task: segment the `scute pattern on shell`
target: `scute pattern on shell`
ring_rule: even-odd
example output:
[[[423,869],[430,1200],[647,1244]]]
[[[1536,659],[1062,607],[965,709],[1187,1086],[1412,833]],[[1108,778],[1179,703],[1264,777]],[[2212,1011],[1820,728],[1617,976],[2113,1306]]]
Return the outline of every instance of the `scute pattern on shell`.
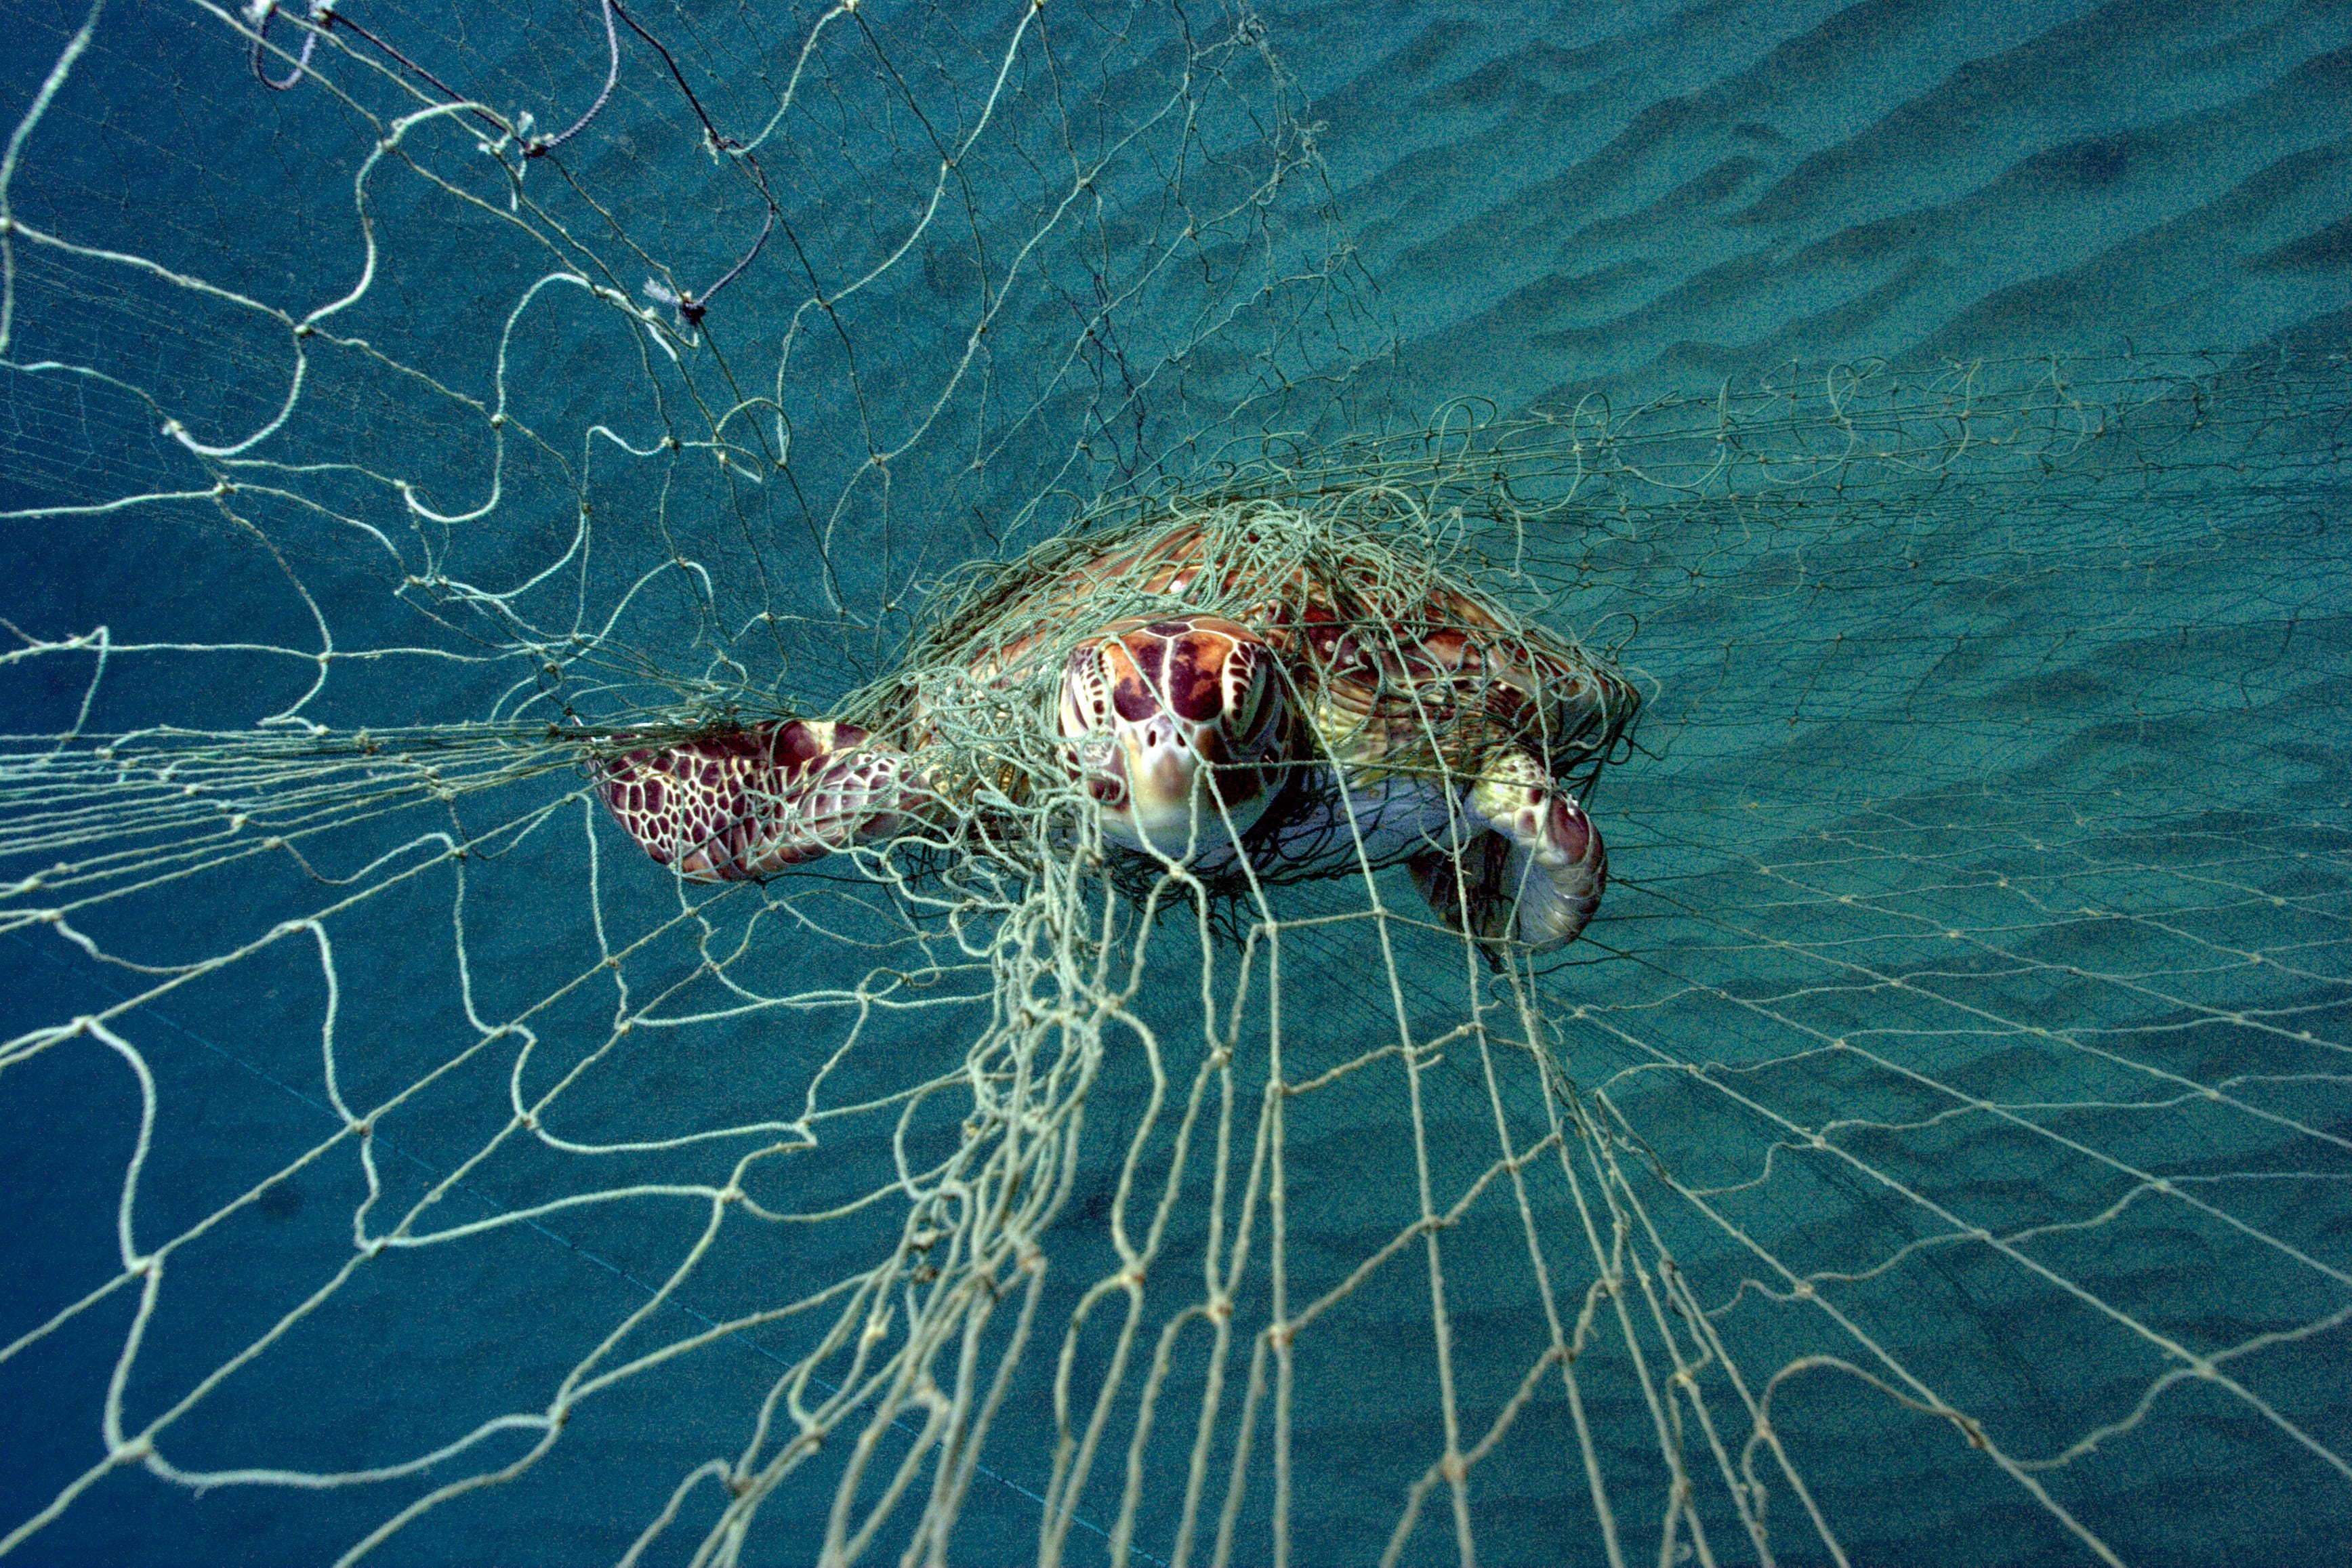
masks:
[[[1307,721],[1297,747],[1373,780],[1391,773],[1443,772],[1475,777],[1486,758],[1502,747],[1529,747],[1560,777],[1607,757],[1639,708],[1639,693],[1624,674],[1544,628],[1524,624],[1466,582],[1438,570],[1375,531],[1336,525],[1301,531],[1288,514],[1256,523],[1246,512],[1237,519],[1129,531],[1087,548],[1083,538],[1003,570],[915,656],[960,665],[988,679],[1012,681],[1039,673],[1057,643],[1115,618],[1150,622],[1178,604],[1254,632],[1276,652],[1293,701]]]

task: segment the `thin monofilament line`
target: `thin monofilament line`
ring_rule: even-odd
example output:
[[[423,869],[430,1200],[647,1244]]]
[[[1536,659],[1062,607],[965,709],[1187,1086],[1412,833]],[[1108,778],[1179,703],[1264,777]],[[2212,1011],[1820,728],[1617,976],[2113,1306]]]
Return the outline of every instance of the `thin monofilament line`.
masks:
[[[10,614],[0,678],[24,714],[0,745],[0,928],[107,991],[15,996],[0,1073],[22,1207],[80,1249],[10,1258],[32,1304],[0,1331],[26,1480],[0,1538],[35,1556],[114,1539],[128,1486],[152,1483],[164,1542],[242,1549],[304,1558],[500,1555],[503,1528],[550,1521],[578,1554],[696,1560],[1215,1562],[1853,1559],[1881,1540],[2131,1560],[2167,1554],[2138,1499],[2167,1494],[2200,1540],[2230,1538],[2257,1480],[2325,1523],[2347,1466],[2330,1348],[2344,1330],[2343,1010],[2352,847],[2334,758],[2347,360],[2336,352],[1801,366],[1664,395],[1383,416],[1367,374],[1387,334],[1332,211],[1302,93],[1246,13],[833,7],[795,18],[604,5],[556,20],[491,7],[284,28],[194,8],[212,56],[120,5],[67,35],[0,167],[9,511],[59,595]],[[1291,865],[1210,850],[1187,864],[1118,847],[1073,767],[1053,700],[1069,653],[1107,621],[1250,614],[1314,571],[1360,586],[1367,658],[1406,668],[1454,591],[1640,686],[1642,724],[1553,736],[1614,858],[1600,919],[1545,957],[1468,940],[1364,832],[1371,794],[1326,781],[1317,851]],[[631,753],[820,715],[893,736],[947,803],[916,827],[761,882],[709,887],[656,868],[603,816],[597,771]],[[1402,678],[1379,763],[1416,782],[1450,775],[1460,739]],[[1120,553],[1184,526],[1215,565],[1181,588]],[[618,1304],[564,1292],[573,1248],[632,1287]],[[173,105],[267,141],[192,140]],[[52,1395],[103,1447],[56,1446]],[[110,1369],[77,1395],[50,1360]]]

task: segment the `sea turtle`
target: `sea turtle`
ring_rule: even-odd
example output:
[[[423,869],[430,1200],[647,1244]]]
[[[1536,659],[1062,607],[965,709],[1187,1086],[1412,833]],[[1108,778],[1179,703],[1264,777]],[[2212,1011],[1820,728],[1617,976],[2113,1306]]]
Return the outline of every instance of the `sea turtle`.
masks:
[[[1515,943],[1543,951],[1572,942],[1598,908],[1607,875],[1604,844],[1573,792],[1572,775],[1589,786],[1639,707],[1636,689],[1612,666],[1510,613],[1389,531],[1314,522],[1283,508],[1244,508],[1052,544],[975,584],[960,612],[916,646],[907,673],[856,695],[835,720],[781,719],[637,748],[592,764],[600,795],[618,822],[656,860],[697,881],[760,879],[846,847],[973,825],[992,843],[1040,826],[1034,805],[1061,785],[1065,840],[1084,784],[1110,853],[1185,866],[1196,876],[1281,879],[1404,861],[1438,919],[1499,956]],[[1024,727],[1038,741],[1024,769],[1019,749],[974,749],[968,737]]]

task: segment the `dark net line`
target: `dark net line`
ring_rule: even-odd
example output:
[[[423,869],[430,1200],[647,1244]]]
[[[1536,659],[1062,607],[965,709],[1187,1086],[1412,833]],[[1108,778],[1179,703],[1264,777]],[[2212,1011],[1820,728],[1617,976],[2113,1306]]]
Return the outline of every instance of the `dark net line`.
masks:
[[[22,1003],[0,1057],[0,1104],[39,1107],[44,1197],[94,1252],[30,1279],[0,1369],[69,1350],[110,1371],[66,1408],[104,1441],[6,1523],[15,1550],[71,1550],[129,1486],[283,1508],[288,1555],[497,1556],[468,1514],[560,1508],[585,1472],[623,1522],[607,1555],[962,1558],[1343,1559],[1864,1559],[1892,1512],[1935,1508],[1953,1552],[2156,1557],[2273,1474],[2344,1471],[2342,1411],[2325,1397],[2344,1323],[2344,881],[2341,358],[2243,355],[1795,371],[1698,396],[1500,420],[1461,407],[1390,437],[1345,437],[1321,397],[1368,358],[1283,76],[1246,16],[808,13],[800,21],[591,5],[566,29],[425,19],[272,36],[283,95],[251,82],[252,27],[201,12],[194,62],[280,117],[235,149],[141,128],[171,33],[112,14],[10,169],[12,522],[62,542],[0,668],[27,714],[0,752],[0,934],[58,985]],[[1066,535],[1068,555],[1196,511],[1276,506],[1288,518],[1377,517],[1413,551],[1643,672],[1646,716],[1589,794],[1616,881],[1583,941],[1497,973],[1390,867],[1211,899],[1195,874],[917,837],[754,885],[681,883],[611,830],[579,769],[618,747],[820,710],[904,671],[974,697],[948,735],[972,754],[1053,757],[1050,715],[988,692],[931,627],[986,624],[990,563]],[[84,163],[104,108],[137,173],[259,163],[289,182],[249,204],[225,180],[138,207]],[[2174,1517],[2134,1500],[2183,1481],[2144,1441],[2212,1428],[2216,1502]],[[1060,267],[1009,261],[1069,209],[1094,214]],[[535,158],[521,108],[603,104]],[[478,1352],[453,1374],[428,1301],[455,1301]],[[936,193],[957,242],[908,247]],[[68,566],[89,539],[134,571]]]

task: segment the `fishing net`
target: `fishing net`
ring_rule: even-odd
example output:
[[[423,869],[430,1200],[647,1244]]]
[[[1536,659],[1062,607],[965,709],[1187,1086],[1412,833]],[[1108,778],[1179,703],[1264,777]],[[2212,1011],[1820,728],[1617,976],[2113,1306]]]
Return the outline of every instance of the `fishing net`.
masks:
[[[70,17],[28,78],[0,184],[11,558],[0,828],[7,1477],[0,1549],[31,1561],[1052,1562],[2200,1560],[2340,1539],[2352,1501],[2344,1381],[2347,1224],[2344,452],[2352,364],[2323,342],[2242,354],[1794,368],[1680,396],[1397,419],[1362,391],[1381,353],[1287,75],[1246,11],[858,6],[801,14],[590,5],[539,23],[147,7]],[[1059,657],[1094,624],[1182,605],[1227,612],[1313,559],[1391,592],[1355,623],[1409,652],[1433,586],[1455,588],[1640,689],[1643,713],[1560,760],[1612,849],[1601,917],[1563,950],[1495,949],[1448,929],[1391,857],[1339,852],[1276,876],[1106,845],[1045,704]],[[596,789],[614,757],[822,713],[906,730],[969,806],[764,880],[687,880],[616,831]],[[1181,525],[1227,565],[1194,594],[1098,564]],[[1455,744],[1433,715],[1412,765],[1442,770]]]

